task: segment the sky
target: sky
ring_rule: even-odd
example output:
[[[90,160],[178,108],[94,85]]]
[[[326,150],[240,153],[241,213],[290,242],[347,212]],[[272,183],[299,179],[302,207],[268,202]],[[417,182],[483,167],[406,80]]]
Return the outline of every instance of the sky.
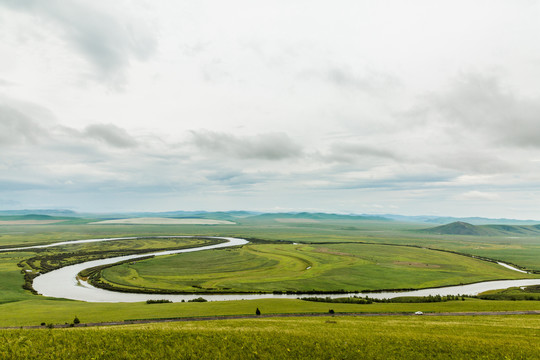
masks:
[[[503,217],[540,220],[540,1],[450,1],[278,0],[266,2],[242,0],[219,1],[127,0],[0,0],[0,209],[68,209],[94,212],[196,210],[312,211],[345,213]]]

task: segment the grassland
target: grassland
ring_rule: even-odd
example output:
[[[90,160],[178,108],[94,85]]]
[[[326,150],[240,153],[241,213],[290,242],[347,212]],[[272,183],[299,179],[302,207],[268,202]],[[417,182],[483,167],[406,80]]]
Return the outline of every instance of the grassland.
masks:
[[[229,320],[214,322],[203,321],[199,322],[136,325],[108,328],[82,328],[39,330],[0,330],[0,359],[27,359],[31,358],[50,359],[109,359],[113,358],[132,359],[150,358],[155,359],[324,359],[481,359],[535,359],[540,352],[540,320],[539,316],[475,317],[407,317],[349,318],[337,316],[333,318],[307,318],[303,319],[267,318],[252,320]]]
[[[234,249],[226,249],[159,257],[133,263],[126,263],[103,270],[101,280],[107,284],[125,290],[138,291],[150,289],[182,291],[186,292],[215,291],[236,292],[259,291],[267,292],[278,291],[359,291],[366,290],[433,287],[495,279],[527,278],[532,276],[506,269],[496,264],[450,253],[412,247],[368,244],[344,243],[340,244],[253,244]]]
[[[311,281],[310,289],[320,281],[308,276],[307,263],[290,255],[311,261],[312,268],[330,275],[340,283],[340,287],[348,286],[344,270],[332,258],[341,257],[358,270],[350,276],[362,276],[360,269],[373,269],[372,275],[388,273],[392,277],[407,273],[412,274],[420,286],[442,280],[443,276],[427,279],[419,275],[420,265],[427,264],[427,273],[436,274],[447,267],[456,282],[470,282],[470,277],[460,279],[460,270],[449,260],[430,258],[432,252],[434,257],[451,255],[417,248],[396,247],[403,252],[392,259],[387,252],[392,248],[381,244],[411,245],[462,252],[499,259],[527,268],[540,270],[540,241],[533,237],[508,238],[504,237],[443,236],[418,232],[427,225],[374,221],[317,220],[317,222],[281,222],[270,219],[247,219],[239,218],[236,225],[218,225],[208,226],[186,225],[94,225],[87,224],[100,219],[76,219],[50,225],[0,225],[0,247],[24,246],[79,239],[133,236],[188,235],[231,236],[299,243],[296,255],[287,249],[293,245],[259,244],[232,251],[240,254],[237,260],[248,256],[258,268],[273,276],[272,288],[281,281],[283,288],[292,284],[284,284],[273,271],[273,264],[280,264],[305,275],[299,283]],[[33,257],[49,254],[86,253],[97,251],[145,250],[151,248],[163,247],[165,243],[110,242],[92,248],[75,245],[48,251],[25,251],[0,253],[0,313],[5,315],[0,318],[0,326],[38,325],[42,322],[60,324],[72,321],[76,315],[84,322],[115,321],[128,319],[239,314],[252,314],[257,306],[265,313],[314,312],[328,312],[329,304],[312,303],[296,300],[266,300],[213,303],[137,304],[94,304],[72,301],[49,299],[33,295],[21,287],[24,282],[22,269],[16,264]],[[454,311],[539,310],[539,301],[493,301],[468,299],[465,301],[429,304],[376,304],[367,305],[331,304],[336,312]],[[198,280],[201,287],[246,287],[249,281],[229,285],[207,282],[204,277],[218,270],[219,264],[206,267],[193,260],[192,265],[201,271]],[[506,272],[504,268],[488,263],[481,263],[486,268],[468,269],[484,275],[494,270]],[[254,251],[258,249],[276,247],[274,257]],[[373,243],[372,251],[361,251],[359,242]],[[218,251],[212,251],[204,256],[216,256],[215,262],[224,261]],[[394,286],[391,279],[378,279],[389,282],[386,287],[403,287],[403,283]],[[424,258],[416,258],[414,251],[425,251]],[[520,276],[518,272],[509,272],[502,275]],[[351,254],[355,256],[335,255],[330,252]],[[234,268],[234,258],[230,258],[228,265]],[[473,261],[463,256],[458,255],[461,261]],[[376,254],[376,246],[380,246],[382,253]],[[361,258],[369,253],[373,260]],[[179,246],[177,242],[165,246]],[[375,266],[378,261],[382,271]],[[429,267],[430,263],[441,267]],[[401,279],[408,280],[404,274]]]
[[[431,225],[382,221],[320,220],[315,223],[283,223],[275,220],[241,218],[235,220],[237,225],[217,225],[209,226],[187,225],[88,225],[88,223],[98,221],[100,219],[77,219],[56,224],[27,226],[18,225],[0,226],[0,247],[40,244],[69,240],[118,236],[190,235],[230,236],[274,240],[284,240],[301,243],[352,242],[385,243],[417,246],[454,251],[492,258],[521,266],[526,269],[540,271],[540,242],[538,237],[526,236],[468,236],[427,234],[421,231]]]

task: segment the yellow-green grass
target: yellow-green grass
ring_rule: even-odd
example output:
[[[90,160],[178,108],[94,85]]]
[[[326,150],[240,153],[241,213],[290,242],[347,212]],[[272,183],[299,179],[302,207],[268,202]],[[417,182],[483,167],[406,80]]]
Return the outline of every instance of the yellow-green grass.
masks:
[[[305,318],[301,319],[273,318],[137,325],[103,328],[80,328],[32,330],[0,330],[0,358],[7,359],[241,359],[456,359],[536,359],[540,351],[540,316],[429,317],[355,318],[337,316],[333,318]]]
[[[500,301],[482,300],[467,298],[463,301],[453,301],[434,303],[379,303],[367,304],[323,303],[305,301],[294,299],[266,299],[197,303],[188,302],[182,303],[149,304],[143,303],[91,303],[34,297],[29,300],[0,304],[0,326],[30,326],[45,323],[60,324],[71,323],[76,315],[82,323],[105,322],[144,319],[155,319],[239,315],[253,315],[258,307],[263,314],[328,313],[331,308],[337,313],[412,313],[417,311],[430,312],[468,312],[540,310],[540,301]]]
[[[126,289],[150,289],[199,292],[203,289],[210,291],[240,292],[244,291],[292,291],[299,290],[346,291],[409,288],[421,288],[452,285],[488,280],[526,278],[531,276],[513,271],[496,264],[456,254],[412,247],[346,243],[342,244],[297,245],[287,244],[250,244],[241,248],[216,250],[159,257],[133,263],[127,263],[102,270],[102,277],[105,282]]]

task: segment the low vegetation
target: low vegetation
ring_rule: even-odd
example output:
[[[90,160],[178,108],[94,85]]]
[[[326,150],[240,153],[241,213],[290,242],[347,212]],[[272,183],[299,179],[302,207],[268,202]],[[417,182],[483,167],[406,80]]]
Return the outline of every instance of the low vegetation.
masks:
[[[336,316],[323,318],[261,318],[246,320],[205,321],[182,323],[167,323],[101,328],[89,328],[79,327],[63,329],[23,330],[0,330],[0,359],[108,359],[112,358],[133,359],[149,358],[154,359],[337,359],[497,359],[536,359],[540,351],[539,333],[540,321],[539,316],[425,317],[371,317],[357,318]]]

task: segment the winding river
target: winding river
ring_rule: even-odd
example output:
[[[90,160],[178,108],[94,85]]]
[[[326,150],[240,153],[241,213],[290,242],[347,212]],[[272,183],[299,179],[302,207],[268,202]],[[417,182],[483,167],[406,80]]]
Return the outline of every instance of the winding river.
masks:
[[[50,297],[61,298],[91,302],[142,302],[150,299],[155,300],[164,299],[176,302],[187,301],[201,296],[210,301],[243,300],[267,298],[295,299],[300,295],[250,294],[204,294],[176,295],[129,293],[115,292],[94,287],[86,282],[77,279],[77,274],[82,270],[96,266],[112,264],[120,261],[140,258],[152,255],[157,256],[222,248],[247,244],[248,240],[228,237],[215,237],[214,238],[227,240],[227,242],[194,248],[158,252],[117,257],[91,261],[65,267],[40,275],[33,280],[33,288],[42,295]],[[540,285],[540,279],[522,279],[520,280],[505,280],[489,281],[465,285],[426,289],[403,292],[384,292],[367,294],[372,298],[392,298],[401,296],[458,295],[476,295],[484,291],[521,286]],[[138,237],[120,238],[92,239],[62,242],[45,245],[4,249],[0,249],[0,251],[9,251],[51,247],[71,244],[132,239],[138,239]],[[344,294],[326,294],[318,296],[329,296],[335,298],[356,295],[365,296],[361,294]],[[188,238],[194,236],[164,236],[161,238]],[[522,271],[503,263],[498,264],[516,271]]]

